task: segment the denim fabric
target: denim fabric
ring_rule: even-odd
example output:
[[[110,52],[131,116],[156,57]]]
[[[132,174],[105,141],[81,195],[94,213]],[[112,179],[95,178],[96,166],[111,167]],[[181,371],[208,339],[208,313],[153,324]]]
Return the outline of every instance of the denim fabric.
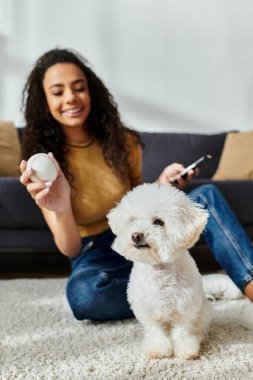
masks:
[[[192,200],[202,205],[209,213],[209,218],[203,236],[212,253],[221,266],[232,279],[242,292],[247,283],[253,279],[253,248],[249,239],[245,231],[237,219],[235,215],[227,203],[220,191],[214,185],[208,184],[192,190],[189,194]]]
[[[72,269],[70,277],[67,284],[67,297],[71,308],[76,319],[80,320],[87,319],[99,321],[124,319],[133,317],[126,295],[126,290],[130,272],[133,264],[110,248],[115,237],[110,230],[101,234],[83,239],[80,254],[76,257],[70,259]]]
[[[133,314],[127,301],[126,292],[129,275],[133,264],[112,250],[111,246],[114,236],[110,230],[99,235],[83,239],[80,253],[77,257],[70,259],[72,268],[71,274],[67,284],[67,297],[74,316],[79,320],[87,319],[100,321],[132,318]],[[209,211],[209,219],[203,235],[215,258],[242,291],[246,284],[253,279],[253,249],[247,235],[218,189],[213,185],[204,185],[191,191],[188,196],[193,200]]]

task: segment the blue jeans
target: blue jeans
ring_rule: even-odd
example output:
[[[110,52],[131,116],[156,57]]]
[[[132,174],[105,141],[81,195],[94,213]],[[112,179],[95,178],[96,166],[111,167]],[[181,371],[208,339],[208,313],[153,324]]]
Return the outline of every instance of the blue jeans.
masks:
[[[79,320],[87,319],[100,321],[132,318],[133,314],[127,301],[126,292],[129,275],[132,267],[131,263],[111,249],[114,236],[110,230],[95,236],[82,239],[82,247],[79,255],[71,259],[72,270],[67,285],[67,297],[74,316]],[[253,279],[253,249],[247,235],[218,189],[213,185],[203,185],[189,193],[190,198],[200,204],[209,211],[209,219],[203,235],[206,242],[216,259],[241,290],[243,290],[246,284]]]
[[[73,258],[70,258],[72,270],[67,285],[67,298],[74,315],[76,319],[80,320],[87,319],[99,321],[124,319],[133,317],[133,313],[130,308],[126,294],[127,285],[132,267],[132,263],[111,249],[111,245],[115,237],[110,230],[101,234],[82,239],[82,246],[79,255]]]
[[[249,239],[246,233],[221,193],[214,185],[208,184],[192,190],[189,194],[190,198],[197,203],[201,204],[209,213],[208,223],[207,224],[203,236],[212,253],[221,266],[231,278],[241,291],[243,291],[245,286],[253,279],[253,248]]]

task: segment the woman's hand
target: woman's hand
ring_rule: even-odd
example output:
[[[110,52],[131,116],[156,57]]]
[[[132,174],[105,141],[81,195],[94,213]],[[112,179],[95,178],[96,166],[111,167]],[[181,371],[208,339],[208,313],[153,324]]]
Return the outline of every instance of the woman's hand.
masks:
[[[64,254],[68,256],[75,256],[80,251],[81,241],[80,233],[75,221],[72,210],[70,198],[70,186],[63,173],[60,168],[58,175],[54,182],[45,182],[41,181],[37,182],[32,182],[29,177],[34,174],[32,170],[28,171],[26,161],[22,161],[20,165],[21,172],[20,181],[27,189],[31,196],[42,210],[41,210],[48,225],[54,237],[54,240],[59,250]],[[55,164],[59,167],[51,152],[47,156],[53,160]]]
[[[45,182],[41,181],[37,182],[32,182],[30,179],[31,174],[33,174],[33,171],[29,171],[26,167],[27,167],[27,161],[22,161],[20,165],[21,174],[20,178],[20,182],[26,187],[31,196],[39,207],[42,207],[55,212],[63,212],[70,207],[70,188],[69,184],[60,168],[58,175],[54,182]],[[60,166],[54,158],[52,153],[48,153],[48,157],[55,162],[58,167]]]
[[[180,189],[181,189],[187,185],[192,178],[193,176],[198,174],[198,169],[192,170],[189,171],[187,176],[184,180],[180,175],[180,173],[185,169],[183,165],[178,163],[173,163],[165,168],[157,180],[158,184],[170,184]],[[173,182],[174,180],[178,181],[174,183]]]

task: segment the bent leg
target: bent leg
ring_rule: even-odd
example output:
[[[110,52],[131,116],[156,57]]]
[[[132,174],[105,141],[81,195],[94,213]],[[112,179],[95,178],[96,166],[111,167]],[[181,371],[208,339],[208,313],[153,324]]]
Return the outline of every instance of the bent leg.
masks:
[[[250,241],[246,233],[221,193],[214,185],[208,184],[195,189],[189,193],[191,199],[200,204],[207,210],[209,211],[209,217],[207,225],[204,232],[204,237],[206,242],[216,259],[227,273],[241,290],[244,291],[245,286],[253,280],[253,249]]]
[[[84,243],[80,255],[71,260],[72,267],[72,271],[67,284],[67,297],[70,306],[76,319],[80,320],[87,319],[99,321],[124,319],[133,317],[133,313],[130,308],[127,298],[126,291],[132,264],[111,249],[111,244],[114,236],[108,232],[108,236],[101,239],[99,236],[94,239],[84,239]],[[87,251],[87,245],[91,246]],[[92,240],[93,244],[89,244]]]

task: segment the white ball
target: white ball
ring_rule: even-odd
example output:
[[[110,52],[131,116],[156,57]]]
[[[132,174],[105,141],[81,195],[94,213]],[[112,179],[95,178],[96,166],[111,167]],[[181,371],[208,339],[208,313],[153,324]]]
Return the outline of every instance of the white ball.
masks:
[[[47,182],[53,182],[56,178],[58,174],[58,169],[54,162],[50,159],[46,153],[39,153],[30,157],[28,161],[27,162],[27,169],[34,169],[32,170],[36,173],[29,178],[34,182],[42,181]]]

